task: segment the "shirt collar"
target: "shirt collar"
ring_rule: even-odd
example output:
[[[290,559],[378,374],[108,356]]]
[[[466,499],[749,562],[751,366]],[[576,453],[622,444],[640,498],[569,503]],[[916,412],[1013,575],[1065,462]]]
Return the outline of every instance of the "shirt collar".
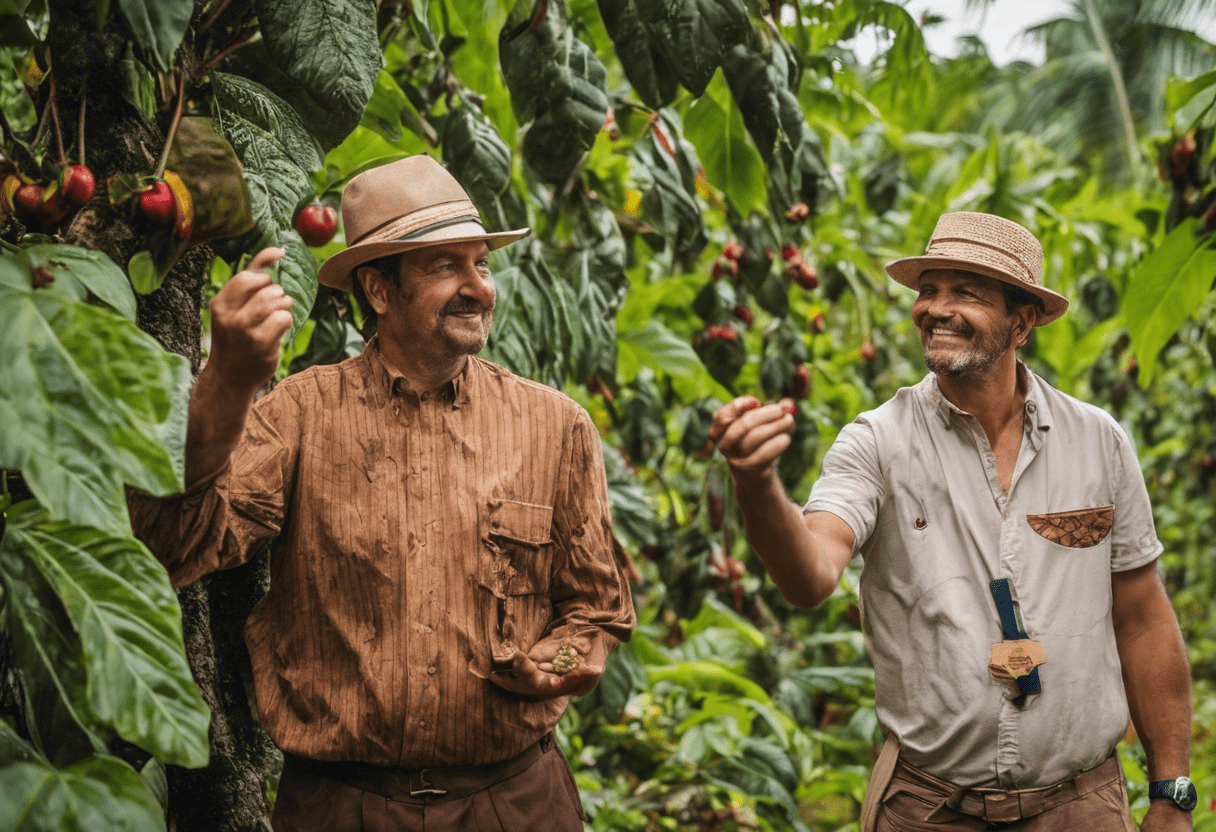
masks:
[[[387,405],[392,399],[395,392],[415,400],[419,398],[404,376],[382,353],[378,335],[373,335],[365,347],[375,388],[384,397],[381,406]],[[473,368],[478,359],[470,356],[460,374],[447,384],[440,395],[450,396],[454,410],[466,405],[469,401]]]
[[[1017,360],[1016,371],[1025,388],[1024,412],[1028,429],[1034,435],[1039,431],[1048,430],[1051,426],[1051,417],[1049,408],[1044,395],[1043,384],[1036,374],[1030,371],[1022,361]],[[935,373],[930,373],[925,380],[925,392],[944,428],[948,430],[952,427],[952,414],[957,414],[961,417],[971,416],[947,400],[942,393]]]

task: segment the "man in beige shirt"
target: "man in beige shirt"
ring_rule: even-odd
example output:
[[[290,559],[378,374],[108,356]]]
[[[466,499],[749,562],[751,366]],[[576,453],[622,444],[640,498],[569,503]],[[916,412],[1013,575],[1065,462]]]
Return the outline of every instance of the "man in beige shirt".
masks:
[[[131,511],[136,528],[181,587],[208,572],[238,565],[269,542],[271,582],[245,625],[259,719],[286,759],[272,819],[275,832],[461,832],[583,831],[577,786],[551,735],[571,695],[587,694],[598,681],[608,652],[630,635],[634,618],[629,585],[614,546],[599,435],[586,411],[564,395],[476,357],[489,334],[496,297],[488,250],[521,237],[526,231],[487,233],[460,184],[432,158],[418,155],[359,174],[344,190],[343,211],[348,247],[323,263],[319,280],[335,288],[360,292],[377,317],[377,336],[360,356],[291,376],[254,403],[254,395],[279,366],[279,340],[291,323],[291,301],[265,271],[283,252],[263,250],[212,301],[213,350],[192,394],[187,441],[185,494],[168,500],[136,499]]]
[[[1115,748],[1131,717],[1146,750],[1153,799],[1142,830],[1190,830],[1195,793],[1189,781],[1190,681],[1184,643],[1157,569],[1160,552],[1143,478],[1130,440],[1109,414],[1054,390],[1016,359],[1031,330],[1063,315],[1068,301],[1041,285],[1042,251],[1036,239],[1019,225],[990,215],[961,212],[942,216],[926,254],[887,264],[893,279],[919,292],[911,312],[932,374],[844,428],[824,459],[821,476],[801,512],[785,496],[772,464],[788,444],[793,421],[788,401],[763,406],[753,397],[740,397],[718,411],[710,435],[729,461],[750,542],[788,601],[812,607],[833,593],[850,558],[860,553],[864,560],[860,589],[863,629],[875,671],[877,713],[888,739],[874,771],[862,816],[863,832],[1013,828],[1038,832],[1134,830]]]

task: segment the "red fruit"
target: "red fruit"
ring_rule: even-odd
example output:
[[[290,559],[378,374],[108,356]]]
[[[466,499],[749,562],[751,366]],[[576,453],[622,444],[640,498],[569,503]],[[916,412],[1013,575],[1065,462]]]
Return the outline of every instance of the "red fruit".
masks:
[[[809,214],[809,207],[804,203],[798,203],[790,208],[785,215],[786,219],[791,222],[799,222],[805,219]]]
[[[600,379],[596,375],[587,380],[586,386],[589,392],[596,395],[600,395],[605,401],[610,403],[614,401],[614,396],[610,388]]]
[[[811,327],[815,333],[820,334],[825,333],[827,328],[825,315],[820,311],[811,321]]]
[[[860,348],[859,353],[863,360],[870,364],[877,359],[878,355],[877,349],[871,340],[867,339]]]
[[[737,277],[739,268],[738,263],[734,260],[722,255],[715,259],[712,270],[712,274],[715,279],[725,277],[731,279]]]
[[[169,184],[163,180],[159,180],[138,195],[138,205],[139,213],[152,224],[161,228],[168,228],[174,226],[176,219],[176,200]]]
[[[802,253],[795,245],[786,243],[782,248],[781,253],[783,261],[789,264],[796,264],[802,262]]]
[[[733,315],[744,323],[744,325],[750,327],[754,321],[754,314],[750,307],[741,304],[734,307],[732,311]]]
[[[800,263],[791,265],[787,268],[787,272],[793,281],[806,290],[814,290],[818,285],[817,272],[814,266],[808,263],[802,262]]]
[[[312,247],[319,247],[328,244],[332,239],[337,229],[337,213],[333,207],[315,201],[304,206],[297,214],[294,221],[294,227],[301,236],[306,244]]]
[[[14,194],[13,199],[14,207],[17,214],[23,221],[27,222],[38,217],[41,211],[43,191],[39,186],[32,184],[27,184],[19,187]]]
[[[809,395],[810,387],[810,375],[809,368],[803,364],[798,364],[795,369],[792,378],[792,394],[795,398],[804,399]]]
[[[732,260],[739,260],[746,252],[745,246],[733,240],[724,246],[722,256]]]
[[[1191,133],[1180,138],[1173,148],[1170,156],[1172,177],[1183,177],[1189,170],[1195,149],[1195,145]]]
[[[64,200],[71,208],[79,208],[86,204],[92,197],[95,189],[95,177],[89,168],[83,165],[66,165],[61,172],[59,180],[60,190]]]
[[[738,333],[731,325],[718,325],[714,324],[707,327],[704,332],[706,339],[711,340],[718,340],[732,342],[738,340]]]
[[[41,203],[38,213],[38,217],[43,224],[50,226],[59,223],[71,210],[58,189],[57,185],[53,184],[46,187],[41,196]]]

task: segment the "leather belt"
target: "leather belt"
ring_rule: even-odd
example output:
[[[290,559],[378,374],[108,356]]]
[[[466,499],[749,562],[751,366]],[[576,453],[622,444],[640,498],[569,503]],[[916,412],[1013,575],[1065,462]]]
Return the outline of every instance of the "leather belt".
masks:
[[[942,797],[941,807],[986,820],[991,823],[1011,823],[1035,816],[1121,779],[1122,774],[1117,755],[1113,755],[1097,767],[1082,773],[1074,779],[1049,786],[1022,790],[1009,790],[961,787],[932,775],[901,760],[896,763],[893,779],[904,780],[918,785]]]
[[[484,765],[441,768],[410,768],[353,762],[319,761],[284,752],[284,774],[307,774],[333,780],[356,789],[397,801],[429,803],[461,799],[486,789],[527,769],[554,746],[554,736],[550,733],[519,754],[504,760]]]

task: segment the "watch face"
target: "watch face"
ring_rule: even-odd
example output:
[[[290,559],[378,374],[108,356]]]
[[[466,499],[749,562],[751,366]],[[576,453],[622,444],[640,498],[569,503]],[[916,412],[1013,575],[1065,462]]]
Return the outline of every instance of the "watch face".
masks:
[[[1180,808],[1186,811],[1191,811],[1197,806],[1197,791],[1194,785],[1189,778],[1184,777],[1180,777],[1176,779],[1174,799]]]

